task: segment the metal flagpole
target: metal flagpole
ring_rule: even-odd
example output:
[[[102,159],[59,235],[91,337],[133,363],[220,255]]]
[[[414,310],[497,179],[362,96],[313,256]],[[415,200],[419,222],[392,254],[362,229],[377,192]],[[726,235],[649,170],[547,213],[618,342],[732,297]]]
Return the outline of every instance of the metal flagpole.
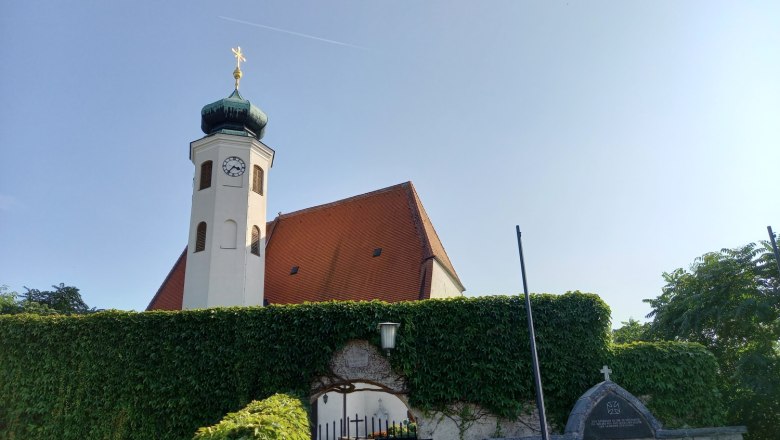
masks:
[[[770,239],[773,249],[776,261],[778,268],[779,273],[780,271],[780,252],[778,251],[778,247],[771,226],[767,226],[767,228]]]
[[[521,237],[521,233],[518,225],[516,225],[516,229],[519,252],[523,285],[525,297],[525,302],[531,351],[534,378],[536,394],[536,402],[539,413],[540,425],[542,440],[548,440],[549,436],[546,419],[542,386],[541,382],[539,365],[535,340],[535,336],[530,299],[527,284]]]

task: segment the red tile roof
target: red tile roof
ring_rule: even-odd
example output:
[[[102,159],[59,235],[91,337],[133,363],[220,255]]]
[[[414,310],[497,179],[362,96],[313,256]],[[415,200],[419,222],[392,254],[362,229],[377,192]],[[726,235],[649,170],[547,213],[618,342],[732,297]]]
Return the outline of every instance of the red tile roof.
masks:
[[[155,295],[147,306],[147,310],[181,310],[183,297],[187,249],[186,247],[165,279]]]
[[[456,273],[410,181],[401,184],[327,204],[281,215],[267,224],[265,284],[265,299],[274,304],[299,303],[309,301],[382,299],[389,302],[429,298],[433,263],[434,258],[460,283]],[[186,248],[147,309],[180,309],[183,295],[183,277],[186,260]],[[373,257],[376,248],[381,248],[381,255]],[[291,268],[298,266],[298,273],[291,275]]]

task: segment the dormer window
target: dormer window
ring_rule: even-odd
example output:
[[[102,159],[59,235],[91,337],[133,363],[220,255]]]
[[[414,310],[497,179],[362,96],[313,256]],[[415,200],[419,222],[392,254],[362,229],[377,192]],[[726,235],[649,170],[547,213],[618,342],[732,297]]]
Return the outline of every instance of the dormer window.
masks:
[[[299,267],[300,266],[292,266],[290,273],[290,275],[294,275],[298,273]]]
[[[200,168],[199,185],[199,190],[202,190],[211,187],[212,173],[213,164],[210,160],[202,163]]]

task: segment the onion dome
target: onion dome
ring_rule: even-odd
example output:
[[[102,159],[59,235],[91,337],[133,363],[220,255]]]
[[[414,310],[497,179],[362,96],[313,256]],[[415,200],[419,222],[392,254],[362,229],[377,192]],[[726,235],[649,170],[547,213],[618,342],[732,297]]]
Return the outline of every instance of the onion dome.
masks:
[[[238,135],[248,135],[260,140],[264,134],[264,130],[268,120],[267,116],[262,110],[241,96],[237,89],[228,97],[204,106],[201,112],[201,127],[203,132],[208,135],[216,133],[224,133]]]
[[[238,90],[242,72],[240,68],[240,63],[246,60],[239,46],[232,51],[236,60],[236,67],[233,73],[235,81],[235,91],[228,97],[204,106],[201,112],[201,128],[206,135],[221,133],[254,137],[259,140],[263,137],[265,127],[267,123],[267,115],[260,109],[242,97]]]

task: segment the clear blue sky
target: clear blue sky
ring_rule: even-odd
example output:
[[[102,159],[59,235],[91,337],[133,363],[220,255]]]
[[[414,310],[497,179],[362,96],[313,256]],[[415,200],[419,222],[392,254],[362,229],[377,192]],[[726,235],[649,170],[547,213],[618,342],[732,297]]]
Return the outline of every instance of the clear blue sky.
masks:
[[[687,265],[703,253],[767,238],[766,225],[780,229],[780,178],[780,2],[653,1],[489,1],[248,1],[198,2],[10,0],[0,5],[0,283],[20,292],[24,286],[44,289],[61,282],[79,287],[87,303],[95,307],[143,310],[187,243],[193,167],[188,158],[188,143],[201,137],[199,109],[232,92],[232,48],[239,44],[247,55],[241,92],[270,116],[264,141],[278,152],[269,177],[269,215],[325,203],[409,180],[413,181],[469,295],[521,293],[514,224],[522,226],[531,291],[557,293],[576,289],[598,293],[612,307],[614,324],[649,312],[641,300],[659,295],[663,272]],[[316,39],[243,23],[236,20],[312,36]]]

